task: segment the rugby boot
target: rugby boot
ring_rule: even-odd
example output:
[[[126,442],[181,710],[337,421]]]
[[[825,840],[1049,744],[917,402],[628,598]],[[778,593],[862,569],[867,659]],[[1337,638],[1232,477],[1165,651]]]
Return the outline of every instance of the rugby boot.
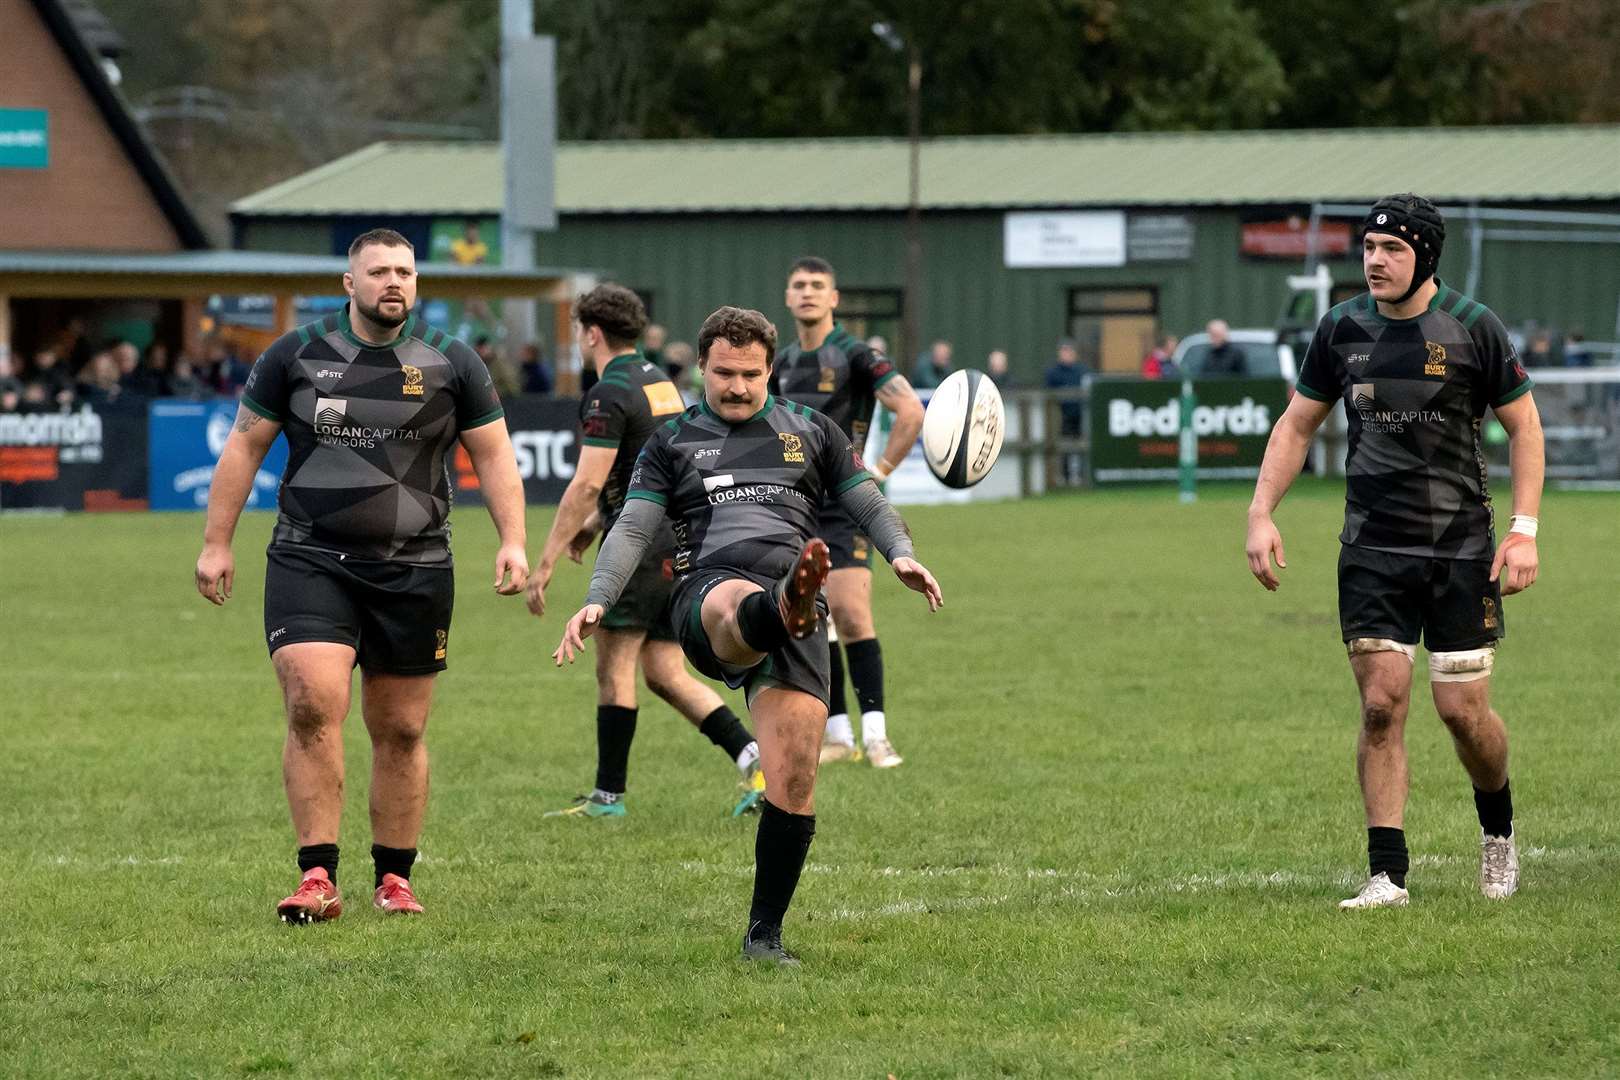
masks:
[[[730,814],[734,819],[746,813],[757,811],[766,791],[766,782],[764,772],[757,759],[751,766],[747,775],[738,786],[744,791]]]
[[[1341,901],[1338,906],[1343,910],[1354,910],[1387,907],[1406,907],[1409,901],[1409,894],[1406,889],[1393,883],[1386,872],[1381,872],[1370,877],[1357,896]]]
[[[1519,862],[1514,836],[1501,837],[1486,835],[1482,832],[1479,883],[1480,890],[1485,897],[1492,899],[1505,899],[1516,893],[1519,877]]]
[[[823,764],[848,761],[857,762],[862,760],[862,751],[852,744],[833,740],[824,740],[820,747],[819,762]]]
[[[543,816],[547,818],[560,817],[587,818],[625,817],[627,813],[623,795],[609,803],[593,793],[588,795],[583,794],[575,797],[569,807],[559,810],[546,812]]]
[[[782,931],[780,925],[772,926],[756,921],[749,928],[743,940],[741,954],[742,959],[750,961],[763,961],[778,967],[800,967],[800,959],[784,947],[782,940]]]
[[[415,897],[408,880],[393,873],[384,873],[381,884],[374,892],[373,903],[375,908],[388,914],[423,914],[425,909]]]
[[[812,538],[804,546],[793,568],[778,586],[777,603],[783,624],[792,639],[805,639],[815,632],[820,616],[817,601],[818,594],[831,569],[829,550],[825,542],[818,538]]]
[[[292,925],[299,925],[334,920],[342,914],[341,899],[337,888],[331,881],[324,867],[315,867],[305,872],[297,890],[277,904],[277,914],[282,922]]]
[[[885,769],[897,767],[902,764],[904,760],[886,738],[874,740],[865,744],[865,754],[870,763],[874,768]]]

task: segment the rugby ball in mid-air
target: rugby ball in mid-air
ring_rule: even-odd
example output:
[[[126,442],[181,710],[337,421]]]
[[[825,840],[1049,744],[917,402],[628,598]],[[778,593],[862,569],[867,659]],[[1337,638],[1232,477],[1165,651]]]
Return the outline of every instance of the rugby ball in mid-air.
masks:
[[[924,456],[931,471],[942,483],[954,488],[968,488],[983,480],[994,465],[1002,448],[1005,425],[1005,413],[1000,393],[989,377],[975,369],[963,369],[952,373],[934,390],[926,409],[922,433]]]

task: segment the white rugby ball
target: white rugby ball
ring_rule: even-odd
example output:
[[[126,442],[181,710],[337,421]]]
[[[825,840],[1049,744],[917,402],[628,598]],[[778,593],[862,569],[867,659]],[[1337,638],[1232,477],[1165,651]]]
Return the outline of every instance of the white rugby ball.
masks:
[[[924,456],[931,471],[942,483],[954,488],[968,488],[983,480],[994,465],[1001,451],[1005,430],[1005,413],[1000,393],[990,378],[977,369],[963,369],[951,373],[933,392],[926,409],[922,433]]]

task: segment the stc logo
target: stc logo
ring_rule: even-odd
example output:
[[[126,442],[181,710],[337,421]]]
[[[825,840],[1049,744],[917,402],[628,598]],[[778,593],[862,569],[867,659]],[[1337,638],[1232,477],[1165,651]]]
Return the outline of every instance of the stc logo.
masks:
[[[526,480],[568,479],[574,475],[575,466],[566,460],[566,453],[574,444],[576,435],[571,431],[514,431],[511,436],[517,463],[521,477]]]

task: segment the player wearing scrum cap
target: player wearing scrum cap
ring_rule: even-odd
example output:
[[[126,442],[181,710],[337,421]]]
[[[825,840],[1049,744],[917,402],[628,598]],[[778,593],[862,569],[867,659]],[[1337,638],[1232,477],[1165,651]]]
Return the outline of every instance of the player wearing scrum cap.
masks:
[[[1444,239],[1444,219],[1428,200],[1406,193],[1378,200],[1363,222],[1363,264],[1369,292],[1336,306],[1319,322],[1291,401],[1273,430],[1249,511],[1246,552],[1251,572],[1270,591],[1280,586],[1275,567],[1286,568],[1283,542],[1271,515],[1301,469],[1312,437],[1336,400],[1344,400],[1348,419],[1347,498],[1338,574],[1341,627],[1362,702],[1357,764],[1368,828],[1369,878],[1358,894],[1339,905],[1347,909],[1406,905],[1408,857],[1402,822],[1408,783],[1404,735],[1415,650],[1421,636],[1427,651],[1435,707],[1473,784],[1481,834],[1480,890],[1489,899],[1507,898],[1517,889],[1519,872],[1507,768],[1507,733],[1502,719],[1489,705],[1489,687],[1495,648],[1505,629],[1501,598],[1529,587],[1538,576],[1537,519],[1544,469],[1543,438],[1529,380],[1497,315],[1435,277]],[[1480,440],[1481,421],[1489,406],[1509,435],[1513,518],[1510,531],[1497,544]]]

